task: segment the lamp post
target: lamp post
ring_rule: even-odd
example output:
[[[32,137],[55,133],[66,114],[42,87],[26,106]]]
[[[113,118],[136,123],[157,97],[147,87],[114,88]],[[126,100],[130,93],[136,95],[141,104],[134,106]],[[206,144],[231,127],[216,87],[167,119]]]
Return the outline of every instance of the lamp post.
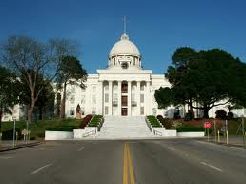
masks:
[[[15,129],[16,123],[16,119],[17,118],[13,117],[13,144],[12,145],[14,149],[15,146]]]

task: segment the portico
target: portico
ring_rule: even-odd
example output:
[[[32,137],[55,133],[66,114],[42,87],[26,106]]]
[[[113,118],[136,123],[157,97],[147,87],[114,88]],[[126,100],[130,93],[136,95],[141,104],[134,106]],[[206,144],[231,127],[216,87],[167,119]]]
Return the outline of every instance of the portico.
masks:
[[[119,81],[105,81],[107,80],[103,81],[103,92],[102,90],[103,97],[102,101],[104,102],[102,103],[103,109],[103,114],[106,115],[131,116],[135,116],[144,115],[148,113],[148,94],[150,90],[149,85],[150,87],[150,81],[125,81],[127,80]]]

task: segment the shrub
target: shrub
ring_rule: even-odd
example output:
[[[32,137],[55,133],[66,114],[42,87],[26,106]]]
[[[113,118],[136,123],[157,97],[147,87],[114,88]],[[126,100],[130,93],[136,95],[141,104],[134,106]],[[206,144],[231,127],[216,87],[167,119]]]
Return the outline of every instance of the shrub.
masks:
[[[163,118],[163,116],[159,115],[157,115],[157,118],[163,126],[164,127],[167,129],[170,129],[172,126],[172,120],[167,118]]]
[[[216,114],[216,118],[225,120],[226,118],[227,120],[227,112],[224,110],[218,110],[214,113]]]
[[[233,112],[228,112],[228,119],[233,119],[234,115]]]
[[[104,116],[100,115],[94,115],[88,126],[91,127],[99,127],[101,122],[102,122],[102,117]]]
[[[87,116],[82,120],[80,127],[81,128],[85,128],[88,124],[92,118],[93,117],[90,113],[89,115],[85,115]]]
[[[180,119],[181,118],[180,114],[180,110],[179,109],[175,109],[173,116],[173,119]]]
[[[153,127],[157,127],[155,128],[161,127],[161,126],[156,117],[152,115],[148,115],[150,116],[147,116],[147,118],[152,126]]]
[[[12,140],[13,138],[13,129],[8,129],[10,130],[3,131],[2,134],[2,139],[5,140]],[[21,130],[18,128],[15,129],[15,130],[18,134],[18,139],[21,139]]]
[[[172,123],[172,127],[176,129],[182,127],[184,125],[179,121],[173,121]]]
[[[204,128],[200,127],[180,127],[176,129],[178,133],[179,132],[194,132],[203,131],[204,133]]]
[[[189,121],[193,119],[194,117],[194,112],[190,110],[185,114],[184,120],[187,121]]]

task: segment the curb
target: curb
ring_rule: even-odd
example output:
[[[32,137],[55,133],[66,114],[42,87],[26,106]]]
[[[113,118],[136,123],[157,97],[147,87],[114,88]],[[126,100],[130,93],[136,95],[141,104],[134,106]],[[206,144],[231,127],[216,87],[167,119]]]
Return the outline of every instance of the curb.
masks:
[[[0,147],[0,152],[11,151],[12,150],[16,150],[21,148],[32,147],[42,144],[43,142],[40,141],[40,142],[31,143],[27,144],[22,144],[15,147],[14,148],[12,147],[3,148],[2,150]]]
[[[218,146],[230,147],[228,148],[232,147],[237,148],[246,149],[244,146],[245,145],[233,144],[230,143],[228,144],[222,142],[218,143],[219,142],[209,141],[209,142],[205,140],[200,140],[198,141],[206,144],[220,145]]]

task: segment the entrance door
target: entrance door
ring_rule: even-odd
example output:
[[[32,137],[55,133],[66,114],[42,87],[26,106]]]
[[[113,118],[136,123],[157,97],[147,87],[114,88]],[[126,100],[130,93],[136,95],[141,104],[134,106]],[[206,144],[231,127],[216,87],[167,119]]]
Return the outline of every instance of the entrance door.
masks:
[[[121,111],[121,115],[123,116],[127,116],[128,112],[127,113],[127,108],[122,108]]]

